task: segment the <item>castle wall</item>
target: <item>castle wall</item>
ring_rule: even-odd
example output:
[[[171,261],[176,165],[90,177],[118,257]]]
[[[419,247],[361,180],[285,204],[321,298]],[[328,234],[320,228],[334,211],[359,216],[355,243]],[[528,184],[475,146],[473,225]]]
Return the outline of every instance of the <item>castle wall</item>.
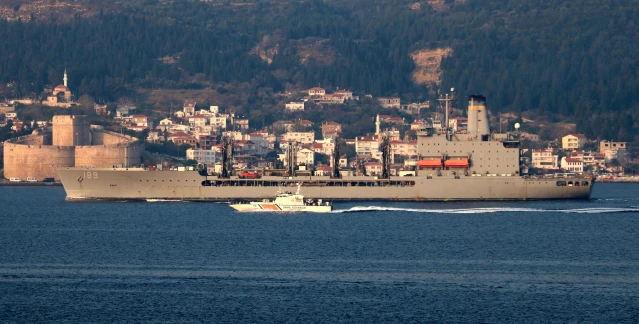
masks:
[[[111,132],[95,129],[93,131],[93,139],[92,144],[95,145],[108,145],[106,146],[121,144],[119,143],[133,142],[137,141],[137,138],[115,132]]]
[[[54,169],[55,166],[70,167],[74,166],[75,160],[75,147],[70,147],[52,146],[42,145],[20,144],[7,140],[4,144],[4,178],[18,178],[25,180],[29,177],[34,177],[40,181],[48,177],[53,177],[59,179]],[[33,136],[42,140],[43,136]]]
[[[53,145],[58,146],[91,145],[90,125],[86,116],[73,116],[59,115],[53,117]]]

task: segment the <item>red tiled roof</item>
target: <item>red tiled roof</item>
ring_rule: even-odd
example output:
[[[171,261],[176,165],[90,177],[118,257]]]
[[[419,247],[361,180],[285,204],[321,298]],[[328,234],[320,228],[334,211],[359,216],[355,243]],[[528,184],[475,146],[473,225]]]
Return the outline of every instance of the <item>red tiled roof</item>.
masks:
[[[176,131],[178,132],[171,133],[170,136],[173,137],[178,137],[189,136],[189,135],[181,131]]]
[[[565,158],[566,162],[583,162],[582,160],[573,158],[566,158],[566,160]]]

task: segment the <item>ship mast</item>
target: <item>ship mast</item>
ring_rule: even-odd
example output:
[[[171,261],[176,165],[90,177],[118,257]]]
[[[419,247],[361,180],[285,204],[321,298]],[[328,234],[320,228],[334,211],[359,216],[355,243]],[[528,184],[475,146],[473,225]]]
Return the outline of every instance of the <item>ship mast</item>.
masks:
[[[336,179],[340,179],[341,178],[341,174],[339,170],[340,151],[339,153],[340,142],[339,137],[335,137],[335,144],[332,159],[333,159],[332,174],[332,178]]]
[[[449,141],[451,140],[451,135],[452,135],[450,130],[449,123],[450,103],[455,100],[454,89],[455,88],[451,88],[451,92],[450,94],[446,94],[445,97],[441,97],[437,100],[445,103],[445,118],[443,127],[444,127],[446,139]]]
[[[229,136],[224,136],[222,139],[222,167],[221,178],[229,178],[232,167],[233,145],[233,139]]]
[[[380,145],[380,150],[382,153],[382,173],[380,177],[378,178],[384,179],[388,179],[389,177],[389,172],[391,157],[391,149],[389,137],[386,133],[382,138],[382,142]]]

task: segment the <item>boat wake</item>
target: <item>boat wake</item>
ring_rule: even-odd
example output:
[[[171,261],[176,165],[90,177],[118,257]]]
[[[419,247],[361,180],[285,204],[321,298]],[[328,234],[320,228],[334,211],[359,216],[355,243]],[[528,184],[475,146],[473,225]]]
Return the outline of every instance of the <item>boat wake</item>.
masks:
[[[407,208],[373,206],[356,206],[349,209],[341,210],[333,210],[332,213],[370,212],[379,211],[399,211],[421,213],[461,214],[480,214],[489,213],[512,212],[527,212],[550,213],[569,213],[586,214],[609,213],[639,212],[639,208],[606,208],[608,207],[592,208],[566,209],[549,209],[527,208],[511,208],[507,207],[501,208],[471,208],[449,209],[429,209]]]

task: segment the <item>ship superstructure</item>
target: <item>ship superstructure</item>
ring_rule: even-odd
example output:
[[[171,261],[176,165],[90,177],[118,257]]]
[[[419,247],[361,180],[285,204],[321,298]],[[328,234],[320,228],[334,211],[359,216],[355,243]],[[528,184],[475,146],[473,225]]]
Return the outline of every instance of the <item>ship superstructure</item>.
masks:
[[[468,106],[468,123],[467,132],[462,134],[452,132],[448,120],[449,104],[455,97],[447,96],[441,99],[445,106],[446,114],[444,120],[433,120],[417,132],[417,168],[403,176],[391,176],[389,170],[391,152],[387,137],[379,139],[382,152],[382,172],[376,176],[345,176],[339,169],[339,143],[335,148],[333,158],[333,169],[330,176],[296,175],[293,161],[289,161],[287,172],[279,173],[263,170],[257,176],[245,177],[241,172],[233,176],[232,163],[232,141],[224,138],[222,172],[216,175],[209,175],[206,169],[202,168],[198,171],[156,171],[128,168],[58,168],[57,172],[69,198],[92,199],[172,199],[218,201],[225,201],[241,199],[272,199],[274,187],[303,185],[305,194],[316,199],[333,200],[390,200],[413,201],[438,200],[518,200],[541,199],[588,199],[595,180],[584,175],[567,178],[541,178],[522,176],[520,172],[520,141],[517,133],[493,134],[490,129],[485,97],[479,96],[470,96]],[[291,148],[286,159],[292,159]]]

